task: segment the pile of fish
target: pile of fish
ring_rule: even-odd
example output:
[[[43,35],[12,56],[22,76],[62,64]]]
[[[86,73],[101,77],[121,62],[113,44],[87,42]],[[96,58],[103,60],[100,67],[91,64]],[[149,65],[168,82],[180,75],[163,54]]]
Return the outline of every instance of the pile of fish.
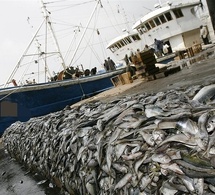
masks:
[[[99,101],[90,102],[76,107],[66,107],[64,110],[41,117],[33,118],[26,122],[16,122],[7,129],[3,135],[3,141],[5,148],[12,157],[27,165],[30,170],[42,173],[45,177],[70,194],[107,195],[111,194],[124,195],[137,195],[160,194],[168,195],[181,194],[215,194],[215,109],[214,105],[215,85],[201,86],[195,86],[151,94],[144,93],[139,95],[135,94],[106,103]]]

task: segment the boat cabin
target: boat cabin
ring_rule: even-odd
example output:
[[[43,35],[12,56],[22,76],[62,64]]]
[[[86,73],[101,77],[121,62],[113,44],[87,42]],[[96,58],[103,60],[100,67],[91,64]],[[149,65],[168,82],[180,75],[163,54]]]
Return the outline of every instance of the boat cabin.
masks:
[[[163,43],[163,45],[168,45],[168,54],[176,53],[174,52],[178,51],[183,50],[190,47],[195,44],[201,44],[200,35],[200,29],[201,21],[197,13],[200,3],[200,1],[189,3],[182,3],[175,5],[169,3],[164,6],[157,5],[155,10],[149,13],[136,22],[133,26],[133,33],[126,33],[123,35],[117,37],[110,42],[107,47],[115,56],[119,60],[124,60],[126,53],[129,57],[132,51],[134,53],[139,49],[140,51],[144,49],[146,44],[147,45],[152,48],[154,48],[154,39],[161,40]]]
[[[119,36],[114,39],[108,44],[107,49],[111,49],[109,50],[115,55],[118,60],[121,60],[125,58],[125,54],[129,55],[132,51],[133,53],[137,51],[137,49],[142,49],[142,45],[140,35],[136,32],[132,32],[134,33],[126,33],[123,35]]]
[[[150,46],[153,46],[154,42],[154,39],[162,40],[164,44],[167,43],[170,47],[173,52],[187,48],[191,47],[193,44],[197,44],[201,43],[200,36],[200,30],[199,28],[201,23],[200,19],[197,14],[198,6],[200,3],[200,1],[196,1],[196,2],[174,5],[170,3],[163,7],[159,6],[154,11],[149,13],[143,17],[133,25],[133,29],[138,31],[143,43],[145,43]]]

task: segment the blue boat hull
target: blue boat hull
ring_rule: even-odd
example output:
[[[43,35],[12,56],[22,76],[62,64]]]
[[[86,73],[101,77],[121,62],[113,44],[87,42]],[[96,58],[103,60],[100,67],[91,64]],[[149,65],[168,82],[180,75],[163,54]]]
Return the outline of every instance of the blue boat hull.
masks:
[[[28,85],[20,87],[7,88],[0,90],[0,108],[1,112],[0,123],[0,134],[2,135],[6,128],[16,121],[26,121],[33,117],[41,116],[53,112],[58,111],[81,100],[86,97],[90,97],[113,87],[113,82],[112,84],[111,78],[117,75],[122,72],[122,70],[109,73],[73,80],[66,80],[60,81],[41,84],[32,85]]]

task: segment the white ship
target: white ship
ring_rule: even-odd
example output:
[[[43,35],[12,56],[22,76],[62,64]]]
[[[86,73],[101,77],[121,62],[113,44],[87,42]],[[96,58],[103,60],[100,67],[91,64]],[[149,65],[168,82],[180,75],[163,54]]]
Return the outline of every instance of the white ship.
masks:
[[[155,10],[147,14],[137,21],[132,27],[133,31],[132,34],[128,32],[112,40],[106,47],[115,55],[118,60],[123,60],[126,54],[129,56],[131,52],[135,53],[138,48],[141,52],[147,44],[150,48],[154,48],[154,39],[161,40],[163,43],[168,45],[168,55],[157,58],[157,62],[167,63],[169,59],[173,59],[174,55],[176,51],[180,51],[190,47],[195,44],[201,44],[202,41],[200,37],[200,25],[204,25],[204,21],[201,20],[199,16],[199,12],[202,8],[202,2],[198,0],[199,1],[195,1],[183,3],[167,3],[161,7],[160,3],[155,5]]]

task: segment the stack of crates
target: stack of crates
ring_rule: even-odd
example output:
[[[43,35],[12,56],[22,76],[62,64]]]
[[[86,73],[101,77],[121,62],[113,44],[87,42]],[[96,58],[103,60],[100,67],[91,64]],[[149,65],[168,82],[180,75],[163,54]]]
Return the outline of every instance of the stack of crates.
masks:
[[[155,66],[156,60],[156,59],[153,52],[150,50],[146,50],[148,51],[143,51],[138,53],[132,57],[132,61],[135,65],[137,71],[136,72],[136,76],[137,74],[138,78],[142,77],[143,78],[148,78],[148,80],[153,80],[153,75],[158,72],[159,72],[159,68]]]
[[[137,55],[135,55],[131,57],[132,61],[132,62],[135,66],[136,70],[136,75],[138,78],[142,78],[145,77],[145,65],[142,61],[140,57]]]
[[[116,87],[124,84],[124,81],[121,75],[117,75],[117,76],[111,78],[111,80],[112,84]]]
[[[131,76],[130,72],[128,72],[121,74],[121,75],[124,82],[124,84],[128,84],[133,82],[133,80]]]
[[[192,47],[194,54],[200,53],[202,50],[202,45],[200,44],[194,44]]]

